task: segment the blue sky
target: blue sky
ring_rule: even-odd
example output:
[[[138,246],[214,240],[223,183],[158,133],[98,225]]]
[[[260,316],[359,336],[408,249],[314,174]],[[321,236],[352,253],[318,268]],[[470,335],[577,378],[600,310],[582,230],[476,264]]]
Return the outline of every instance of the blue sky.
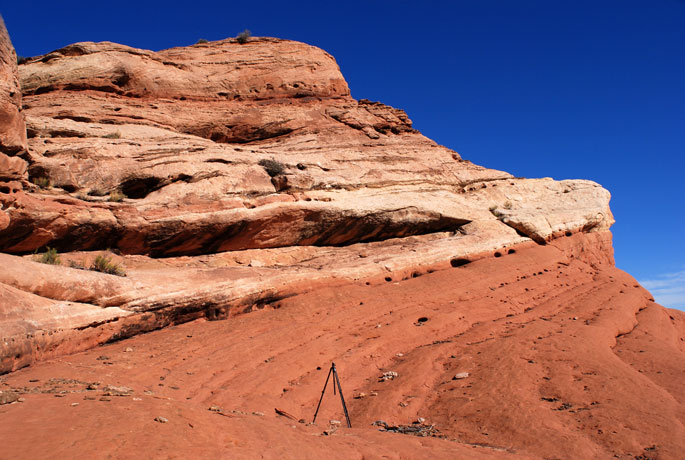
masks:
[[[685,126],[685,0],[577,0],[570,2],[547,0],[396,1],[298,2],[151,2],[122,0],[116,3],[72,2],[10,2],[0,8],[19,55],[39,55],[73,42],[108,40],[154,50],[195,43],[200,38],[215,40],[233,36],[247,27],[256,36],[272,36],[302,41],[325,49],[336,58],[355,98],[369,98],[406,110],[418,130],[474,162],[525,177],[582,178],[598,181],[612,193],[612,208],[617,221],[613,228],[616,264],[650,287],[659,303],[685,309],[685,243],[682,237],[684,218]]]

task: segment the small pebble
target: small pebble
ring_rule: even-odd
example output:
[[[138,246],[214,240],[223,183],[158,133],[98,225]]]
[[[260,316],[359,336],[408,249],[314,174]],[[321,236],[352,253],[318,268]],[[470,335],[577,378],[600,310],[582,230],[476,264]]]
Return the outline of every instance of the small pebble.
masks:
[[[457,373],[453,378],[452,380],[458,380],[467,378],[471,375],[467,372],[460,372],[462,373]]]
[[[161,423],[168,423],[168,419],[164,417],[155,417],[154,421]]]
[[[79,405],[79,403],[75,402],[70,404],[72,405],[70,406],[74,407]]]

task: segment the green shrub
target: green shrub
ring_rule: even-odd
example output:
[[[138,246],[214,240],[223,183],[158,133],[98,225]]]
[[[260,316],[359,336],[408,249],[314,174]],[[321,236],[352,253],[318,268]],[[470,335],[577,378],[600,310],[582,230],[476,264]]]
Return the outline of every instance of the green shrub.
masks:
[[[77,261],[71,260],[69,262],[69,267],[82,270],[85,270],[86,268],[83,264]]]
[[[257,163],[264,168],[264,169],[270,177],[274,177],[283,174],[285,171],[285,166],[283,163],[279,162],[274,159],[262,159]]]
[[[102,138],[111,139],[120,139],[121,137],[121,135],[119,131],[114,131],[116,132],[109,133],[105,135],[102,136]]]
[[[110,192],[109,198],[108,201],[113,202],[121,202],[126,196],[121,192],[117,190]]]
[[[107,193],[106,191],[100,188],[96,187],[97,188],[93,188],[88,191],[88,195],[91,196],[101,197],[106,195]]]
[[[251,37],[251,32],[247,29],[246,28],[243,32],[239,33],[236,37],[238,43],[243,44],[247,43]]]
[[[47,251],[40,256],[39,262],[46,264],[55,265],[60,265],[61,263],[60,257],[55,248],[46,247]]]
[[[51,182],[49,178],[47,177],[35,177],[31,179],[33,183],[42,189],[46,189],[50,187],[51,186]]]
[[[203,38],[201,38],[194,44],[204,44],[209,43],[209,41]]]
[[[111,258],[102,255],[98,255],[93,263],[90,268],[90,270],[96,271],[108,274],[120,276],[126,276],[125,271],[117,264],[111,261]]]

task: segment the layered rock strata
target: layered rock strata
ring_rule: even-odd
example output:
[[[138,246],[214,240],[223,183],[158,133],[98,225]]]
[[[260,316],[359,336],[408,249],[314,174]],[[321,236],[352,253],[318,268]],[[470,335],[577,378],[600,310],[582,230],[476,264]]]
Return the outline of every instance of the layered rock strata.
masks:
[[[27,147],[26,129],[22,109],[22,94],[19,84],[17,72],[17,56],[14,50],[3,20],[0,15],[0,231],[4,230],[9,226],[10,217],[4,210],[6,202],[4,198],[5,194],[22,189],[27,177],[27,163],[22,157]]]

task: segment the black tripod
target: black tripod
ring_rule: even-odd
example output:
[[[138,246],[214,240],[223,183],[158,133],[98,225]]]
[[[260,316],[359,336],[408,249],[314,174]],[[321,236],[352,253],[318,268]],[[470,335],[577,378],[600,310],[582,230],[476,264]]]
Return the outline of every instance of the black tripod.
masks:
[[[335,363],[332,363],[331,367],[328,374],[326,381],[323,388],[321,397],[317,406],[313,421],[314,424],[323,399],[328,382],[332,374],[333,376],[333,392],[335,396],[336,390],[336,384],[338,389],[343,408],[347,423],[348,428],[351,428],[351,424],[350,420],[344,399],[340,382],[337,371],[336,370]]]

